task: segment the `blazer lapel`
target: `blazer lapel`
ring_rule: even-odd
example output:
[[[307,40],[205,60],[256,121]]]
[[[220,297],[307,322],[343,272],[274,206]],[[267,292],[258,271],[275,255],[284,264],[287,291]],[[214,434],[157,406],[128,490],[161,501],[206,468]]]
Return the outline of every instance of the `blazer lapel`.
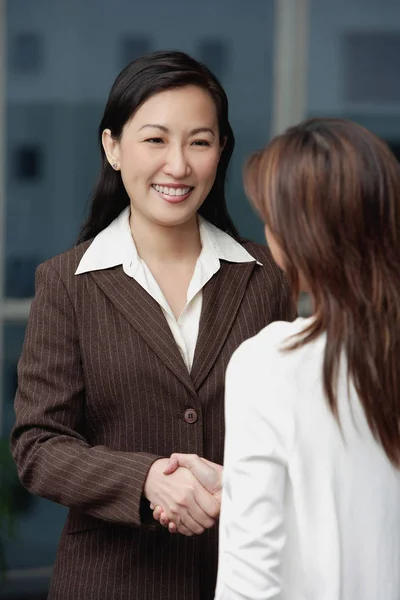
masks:
[[[162,361],[187,388],[197,398],[191,377],[160,306],[142,287],[138,282],[126,275],[121,266],[116,268],[91,272],[92,277],[117,310],[121,312],[127,320],[136,330]]]
[[[198,338],[191,375],[195,388],[199,389],[215,362],[223,346],[233,324],[247,287],[248,280],[255,267],[256,262],[244,263],[228,263],[222,262],[219,271],[206,285],[203,290],[203,303]]]

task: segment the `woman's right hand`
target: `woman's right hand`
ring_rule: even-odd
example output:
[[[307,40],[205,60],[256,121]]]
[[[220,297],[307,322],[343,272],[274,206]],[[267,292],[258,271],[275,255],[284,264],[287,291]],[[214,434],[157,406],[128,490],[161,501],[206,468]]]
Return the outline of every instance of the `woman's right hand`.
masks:
[[[174,522],[178,532],[189,536],[202,533],[215,525],[220,509],[220,503],[205,488],[187,468],[179,467],[172,473],[167,475],[164,472],[169,464],[169,459],[159,459],[153,463],[149,470],[144,487],[144,495],[153,506],[162,506],[164,512],[170,521]]]
[[[222,465],[211,462],[204,458],[193,454],[185,454],[173,453],[170,458],[167,466],[164,472],[167,476],[173,473],[180,467],[187,468],[213,497],[221,504],[222,482],[222,477],[223,469]],[[151,504],[154,519],[160,522],[164,527],[168,526],[170,533],[177,533],[177,528],[174,522],[167,517],[167,515],[161,506],[155,506]]]

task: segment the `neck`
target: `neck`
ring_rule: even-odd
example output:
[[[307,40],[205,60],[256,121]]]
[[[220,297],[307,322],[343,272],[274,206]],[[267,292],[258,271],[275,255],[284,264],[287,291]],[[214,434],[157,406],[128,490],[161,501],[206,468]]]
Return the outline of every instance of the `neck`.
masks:
[[[149,221],[136,212],[131,211],[130,222],[131,232],[138,252],[140,256],[145,262],[150,261],[155,261],[163,263],[197,259],[201,251],[201,242],[196,214],[189,221],[177,226],[172,227],[168,227]]]

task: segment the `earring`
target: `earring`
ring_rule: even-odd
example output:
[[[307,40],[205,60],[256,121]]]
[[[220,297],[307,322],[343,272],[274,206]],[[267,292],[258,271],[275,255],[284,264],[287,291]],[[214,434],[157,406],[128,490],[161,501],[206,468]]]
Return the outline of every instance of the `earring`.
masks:
[[[113,163],[112,166],[114,169],[117,169],[118,166],[117,163]]]

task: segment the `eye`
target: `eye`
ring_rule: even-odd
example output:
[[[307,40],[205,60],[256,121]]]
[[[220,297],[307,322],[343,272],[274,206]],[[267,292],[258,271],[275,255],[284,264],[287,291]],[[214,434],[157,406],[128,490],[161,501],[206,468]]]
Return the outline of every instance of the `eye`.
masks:
[[[145,140],[145,142],[147,142],[151,144],[162,144],[164,142],[162,138],[150,138]]]
[[[203,147],[208,147],[212,144],[206,140],[197,140],[193,142],[192,145]]]

